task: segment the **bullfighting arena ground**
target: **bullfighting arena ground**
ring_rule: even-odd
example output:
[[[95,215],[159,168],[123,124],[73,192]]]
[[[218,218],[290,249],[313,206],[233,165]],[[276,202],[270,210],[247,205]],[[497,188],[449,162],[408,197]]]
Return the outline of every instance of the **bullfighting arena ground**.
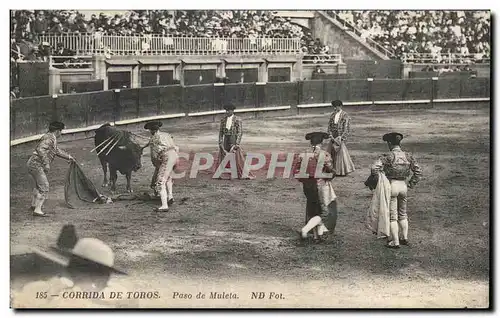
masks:
[[[161,290],[162,300],[143,301],[142,306],[167,307],[400,307],[487,307],[489,302],[489,219],[490,120],[488,107],[462,103],[459,107],[445,107],[423,110],[363,111],[347,108],[352,117],[352,133],[348,147],[357,169],[351,176],[333,179],[339,205],[339,219],[335,238],[327,244],[298,246],[296,231],[304,224],[305,199],[299,181],[279,178],[268,180],[261,176],[251,181],[211,180],[208,174],[200,174],[197,179],[181,179],[173,186],[177,202],[168,213],[153,213],[153,203],[122,201],[109,205],[97,205],[95,210],[72,210],[64,206],[64,180],[68,164],[56,158],[49,175],[52,190],[44,208],[52,218],[33,218],[28,210],[32,185],[24,166],[34,145],[23,145],[11,149],[11,255],[24,252],[26,246],[46,247],[55,243],[62,225],[72,223],[81,237],[96,237],[110,244],[116,253],[116,264],[130,272],[129,278],[113,278],[131,290]],[[363,183],[369,173],[369,166],[378,154],[387,150],[380,137],[389,130],[404,133],[403,147],[413,153],[423,168],[424,178],[409,195],[410,237],[413,246],[394,250],[387,249],[363,225],[372,194]],[[324,114],[308,114],[271,120],[244,120],[243,146],[246,152],[299,151],[308,146],[303,134],[316,130],[326,130],[329,115],[326,108]],[[218,122],[177,127],[164,126],[164,130],[173,134],[182,151],[214,152],[217,142]],[[88,177],[100,187],[102,180],[101,168],[95,153],[91,153],[93,139],[59,144],[79,160]],[[218,300],[200,302],[171,298],[174,291],[183,293],[238,292],[238,301]],[[132,176],[135,193],[148,191],[153,170],[147,153],[143,158],[143,168]],[[285,299],[250,300],[250,291],[281,292]],[[125,176],[118,175],[118,192],[125,192]],[[23,279],[14,279],[13,288],[17,288]],[[138,129],[137,133],[148,136]]]

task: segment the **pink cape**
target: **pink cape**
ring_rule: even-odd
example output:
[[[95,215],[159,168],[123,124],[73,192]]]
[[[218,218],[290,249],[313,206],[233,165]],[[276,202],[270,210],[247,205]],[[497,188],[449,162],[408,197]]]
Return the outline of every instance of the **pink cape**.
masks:
[[[237,173],[238,179],[242,179],[244,165],[245,163],[245,158],[243,152],[243,151],[240,146],[238,149],[233,151],[235,154]],[[216,172],[220,164],[225,156],[225,153],[221,150],[219,150],[219,157],[213,169],[214,174]],[[230,173],[222,173],[220,177],[223,179],[232,179]],[[248,179],[252,179],[256,177],[250,172],[248,174]],[[229,168],[230,166],[230,162],[228,162],[225,168]]]
[[[334,162],[334,166],[337,176],[345,176],[354,171],[355,171],[355,167],[350,156],[346,146],[344,142],[340,140],[339,136],[335,140],[331,140],[326,150],[332,154],[332,158]]]

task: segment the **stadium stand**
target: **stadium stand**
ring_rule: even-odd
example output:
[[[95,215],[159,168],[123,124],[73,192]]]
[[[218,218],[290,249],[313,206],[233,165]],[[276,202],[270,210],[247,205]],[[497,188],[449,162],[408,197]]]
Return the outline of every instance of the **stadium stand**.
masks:
[[[392,53],[392,57],[410,62],[455,63],[463,64],[489,62],[490,54],[490,13],[486,11],[391,11],[376,10],[378,11],[326,11],[329,15],[343,21],[345,28],[360,34],[362,38],[367,38],[376,42]]]
[[[207,10],[177,11],[173,12],[164,10],[132,11],[113,15],[102,13],[88,17],[83,14],[73,10],[54,10],[48,11],[22,10],[13,12],[13,16],[11,20],[11,31],[17,42],[28,42],[38,44],[41,36],[52,34],[94,34],[110,36],[133,36],[156,35],[173,37],[246,39],[267,38],[300,38],[301,52],[311,54],[328,54],[328,48],[321,44],[318,39],[314,39],[309,31],[297,24],[292,23],[290,18],[279,17],[270,11],[215,11]]]

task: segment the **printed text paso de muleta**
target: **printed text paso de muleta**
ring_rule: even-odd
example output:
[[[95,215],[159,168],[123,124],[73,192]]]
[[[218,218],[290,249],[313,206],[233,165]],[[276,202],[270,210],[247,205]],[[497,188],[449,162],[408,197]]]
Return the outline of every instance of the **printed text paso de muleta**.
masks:
[[[210,292],[209,300],[210,299],[239,299],[238,295],[235,293],[217,292]]]

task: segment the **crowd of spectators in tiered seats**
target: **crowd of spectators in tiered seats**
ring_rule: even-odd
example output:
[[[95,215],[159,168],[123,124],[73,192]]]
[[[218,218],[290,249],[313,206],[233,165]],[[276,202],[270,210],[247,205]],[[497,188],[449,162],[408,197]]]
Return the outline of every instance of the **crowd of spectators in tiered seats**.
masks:
[[[176,37],[195,37],[254,38],[258,37],[279,38],[301,37],[302,51],[312,54],[327,54],[329,49],[317,39],[313,39],[311,32],[292,22],[290,18],[281,17],[270,11],[233,10],[229,11],[195,10],[188,11],[140,10],[112,14],[103,12],[98,15],[86,16],[82,13],[74,10],[12,10],[11,31],[18,45],[22,47],[29,43],[37,43],[28,50],[21,48],[23,59],[39,60],[47,56],[50,48],[37,42],[40,34],[81,33],[100,33],[115,35],[160,34]],[[396,58],[402,58],[405,54],[410,57],[415,53],[426,53],[438,55],[440,53],[463,54],[473,54],[476,61],[490,56],[490,14],[484,11],[379,11],[336,11],[335,13],[349,25],[361,31],[362,36],[370,38],[395,54]],[[437,62],[449,62],[449,60],[437,60]]]
[[[35,11],[22,10],[15,11],[11,20],[11,31],[17,40],[24,40],[36,42],[38,35],[46,34],[75,33],[98,33],[113,35],[135,35],[158,34],[175,37],[255,38],[259,37],[276,38],[301,38],[302,50],[310,54],[328,54],[328,48],[321,44],[318,39],[313,39],[312,34],[298,24],[292,23],[290,18],[278,17],[275,12],[269,11],[230,10],[232,11],[194,10],[188,11],[144,10],[130,11],[113,14],[103,12],[98,15],[94,14],[89,17],[75,10],[53,10]]]
[[[456,56],[463,55],[473,55],[473,60],[478,61],[490,58],[490,13],[485,11],[388,11],[376,10],[378,11],[327,11],[332,16],[336,15],[346,22],[346,27],[360,30],[363,38],[370,38],[390,51],[394,53],[396,58],[402,58],[417,53],[427,53],[436,56],[443,53],[451,54],[452,58],[441,60],[433,57],[430,62],[445,63],[451,60],[455,63],[468,61],[462,61]]]

